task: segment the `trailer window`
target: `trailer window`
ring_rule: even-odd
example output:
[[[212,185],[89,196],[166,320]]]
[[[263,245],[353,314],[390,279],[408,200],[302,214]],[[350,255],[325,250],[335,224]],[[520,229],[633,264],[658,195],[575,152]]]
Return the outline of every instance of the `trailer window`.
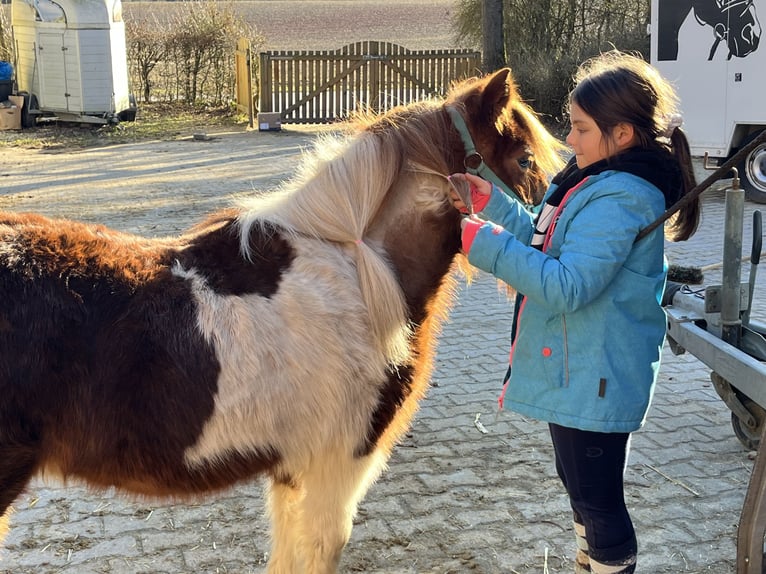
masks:
[[[50,0],[39,0],[35,2],[36,14],[35,20],[41,22],[62,23],[66,23],[66,17],[63,8],[57,3]]]

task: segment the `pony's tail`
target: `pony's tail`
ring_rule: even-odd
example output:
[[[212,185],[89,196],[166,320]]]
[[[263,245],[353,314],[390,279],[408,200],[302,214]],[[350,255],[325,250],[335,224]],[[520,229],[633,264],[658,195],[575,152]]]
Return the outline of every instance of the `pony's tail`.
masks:
[[[685,204],[672,219],[668,227],[669,237],[672,241],[681,241],[689,239],[695,232],[699,223],[701,211],[701,199],[699,195],[693,200]],[[671,149],[681,168],[683,178],[680,199],[690,192],[696,185],[689,144],[686,136],[679,126],[673,130],[670,140]]]

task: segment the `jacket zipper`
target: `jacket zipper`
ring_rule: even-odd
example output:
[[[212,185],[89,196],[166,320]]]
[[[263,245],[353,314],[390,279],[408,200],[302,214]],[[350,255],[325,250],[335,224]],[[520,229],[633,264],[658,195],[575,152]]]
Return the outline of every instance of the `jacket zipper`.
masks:
[[[562,199],[555,212],[543,242],[542,251],[547,251],[551,241],[552,235],[565,204],[571,195],[587,181],[587,177],[569,190]],[[567,332],[566,323],[566,316],[562,314],[564,377],[564,386],[569,387],[568,348]],[[498,399],[498,403],[499,411],[503,409],[504,398],[510,381],[508,375],[504,381],[501,393]],[[526,297],[523,297],[518,307],[517,311],[516,324],[520,324],[522,312],[526,302]],[[512,342],[509,357],[509,366],[512,365],[515,348],[519,336],[517,332]]]
[[[575,192],[587,181],[588,176],[574,186],[565,194],[555,212],[544,239],[542,251],[546,253],[551,243],[553,234],[564,207],[571,195]],[[562,343],[564,378],[564,387],[569,387],[568,349],[568,340],[566,320],[566,315],[562,313],[561,321],[563,342]]]

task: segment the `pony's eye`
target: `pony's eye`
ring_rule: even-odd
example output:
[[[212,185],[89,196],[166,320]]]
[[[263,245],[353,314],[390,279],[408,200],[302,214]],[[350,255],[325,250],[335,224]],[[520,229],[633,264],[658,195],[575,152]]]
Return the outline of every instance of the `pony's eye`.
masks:
[[[533,162],[533,158],[530,156],[526,156],[517,160],[519,165],[522,169],[526,169],[530,168]]]

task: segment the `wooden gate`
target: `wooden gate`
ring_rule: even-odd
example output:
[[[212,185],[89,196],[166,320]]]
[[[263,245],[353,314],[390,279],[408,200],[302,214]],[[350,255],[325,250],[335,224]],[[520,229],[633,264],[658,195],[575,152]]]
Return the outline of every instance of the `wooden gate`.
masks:
[[[259,112],[280,112],[282,123],[328,123],[342,118],[355,110],[362,109],[381,112],[400,104],[405,104],[428,97],[443,95],[453,81],[475,75],[479,72],[481,58],[479,52],[467,50],[445,50],[411,51],[396,44],[373,41],[352,43],[335,51],[272,51],[260,53],[260,87]]]

